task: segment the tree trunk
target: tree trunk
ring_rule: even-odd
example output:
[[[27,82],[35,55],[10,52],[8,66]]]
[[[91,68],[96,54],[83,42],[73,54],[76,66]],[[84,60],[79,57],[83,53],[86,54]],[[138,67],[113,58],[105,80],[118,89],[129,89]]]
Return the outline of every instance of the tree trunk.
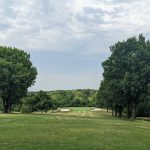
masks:
[[[114,116],[114,108],[112,106],[112,116]]]
[[[118,109],[118,114],[119,112],[118,117],[121,118],[122,116],[122,106],[119,106]]]
[[[107,108],[107,113],[108,111],[108,106]]]
[[[117,111],[115,109],[115,117],[117,117]]]
[[[127,118],[130,119],[131,115],[131,107],[129,103],[127,105]]]
[[[136,104],[137,103],[133,102],[132,107],[132,112],[131,117],[132,119],[136,119]]]
[[[115,105],[115,117],[119,116],[117,115],[118,111],[118,107],[119,106]]]
[[[2,97],[3,101],[4,111],[2,112],[7,113],[11,112],[10,111],[9,108],[8,99],[4,97]]]
[[[9,104],[9,113],[11,113],[11,106],[13,105]]]

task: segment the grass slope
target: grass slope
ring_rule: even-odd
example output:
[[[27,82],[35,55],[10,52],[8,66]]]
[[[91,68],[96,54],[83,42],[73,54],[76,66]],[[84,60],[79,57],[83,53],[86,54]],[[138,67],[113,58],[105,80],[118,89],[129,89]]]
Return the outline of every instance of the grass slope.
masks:
[[[150,122],[146,121],[136,120],[138,121],[131,121],[114,118],[112,118],[110,113],[102,112],[91,112],[89,108],[72,108],[72,111],[68,113],[53,113],[46,115],[30,114],[32,115],[15,114],[11,114],[7,115],[3,114],[0,115],[0,150],[61,150],[128,150],[150,150]]]

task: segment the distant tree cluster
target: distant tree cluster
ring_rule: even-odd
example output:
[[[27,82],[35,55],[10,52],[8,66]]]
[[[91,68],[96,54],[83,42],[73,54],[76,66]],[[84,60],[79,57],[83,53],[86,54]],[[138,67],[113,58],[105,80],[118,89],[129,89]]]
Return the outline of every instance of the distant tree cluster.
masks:
[[[92,106],[96,106],[96,100],[97,90],[85,89],[79,89],[77,90],[63,90],[46,92],[42,91],[36,92],[30,92],[24,97],[18,103],[13,105],[12,109],[14,110],[12,111],[19,111],[23,113],[29,113],[37,111],[43,112],[47,112],[49,110],[55,110],[59,107],[83,107],[87,106],[91,107]]]
[[[48,93],[51,97],[53,99],[53,103],[57,104],[58,107],[75,107],[79,106],[77,107],[84,106],[94,106],[96,105],[95,101],[96,103],[96,96],[97,90],[87,89],[80,89],[76,90],[64,90],[48,92]]]
[[[122,117],[123,112],[126,112],[128,118],[132,118],[135,119],[137,115],[138,116],[150,116],[150,40],[146,41],[143,35],[141,34],[138,38],[134,37],[130,38],[125,41],[116,43],[115,45],[110,47],[111,53],[112,53],[110,57],[105,61],[102,64],[104,71],[103,76],[104,78],[100,85],[100,87],[97,96],[97,104],[101,107],[105,107],[108,109],[112,108],[112,112],[114,116]]]

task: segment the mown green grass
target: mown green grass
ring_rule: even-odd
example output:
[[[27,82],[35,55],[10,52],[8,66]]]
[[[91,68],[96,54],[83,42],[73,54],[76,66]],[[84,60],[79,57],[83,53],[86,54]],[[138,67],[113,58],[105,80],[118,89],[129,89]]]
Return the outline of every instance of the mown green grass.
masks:
[[[7,114],[9,115],[1,114],[0,117],[0,150],[61,150],[150,150],[150,122],[141,120],[131,121],[122,119],[112,118],[111,113],[101,112],[91,112],[89,108],[81,108],[72,108],[72,111],[68,113],[51,113],[47,115],[31,114]]]
[[[92,107],[67,107],[70,109],[75,112],[82,112],[80,113],[90,111],[92,110]]]

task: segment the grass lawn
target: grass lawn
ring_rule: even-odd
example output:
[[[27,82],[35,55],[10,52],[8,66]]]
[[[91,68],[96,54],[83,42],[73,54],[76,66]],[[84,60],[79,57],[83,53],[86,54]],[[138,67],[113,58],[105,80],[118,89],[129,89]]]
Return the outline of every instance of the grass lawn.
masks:
[[[91,112],[89,108],[70,108],[73,110],[70,112],[60,113],[51,113],[46,115],[34,114],[0,114],[0,150],[150,150],[150,122],[141,120],[132,121],[121,119],[111,117],[111,113],[101,112]]]

